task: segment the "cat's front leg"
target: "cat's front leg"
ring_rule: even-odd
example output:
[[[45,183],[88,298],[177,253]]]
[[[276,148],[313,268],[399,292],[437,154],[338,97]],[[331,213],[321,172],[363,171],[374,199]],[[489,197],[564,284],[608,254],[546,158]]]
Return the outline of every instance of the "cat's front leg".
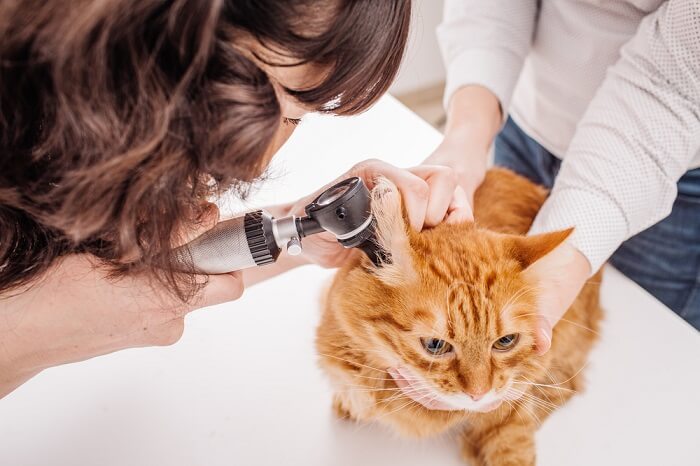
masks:
[[[470,466],[536,466],[536,455],[534,435],[536,426],[532,423],[511,417],[503,423],[493,426],[481,432],[472,430],[466,431],[462,437],[462,453],[465,460]]]
[[[480,451],[478,447],[467,433],[464,433],[461,440],[462,441],[461,448],[462,457],[466,462],[470,466],[484,466],[484,464],[480,457]]]

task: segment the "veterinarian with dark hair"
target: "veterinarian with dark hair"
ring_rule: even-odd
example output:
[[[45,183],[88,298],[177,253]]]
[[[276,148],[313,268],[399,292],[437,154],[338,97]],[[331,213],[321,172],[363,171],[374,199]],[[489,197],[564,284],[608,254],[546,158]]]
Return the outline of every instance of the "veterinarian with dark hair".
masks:
[[[410,0],[380,1],[368,0],[280,1],[116,0],[107,2],[62,0],[28,0],[20,2],[0,1],[0,396],[5,395],[43,369],[131,347],[172,344],[182,335],[185,315],[196,308],[239,298],[245,285],[309,262],[337,267],[348,253],[331,236],[318,235],[307,240],[304,259],[283,256],[277,263],[259,270],[206,277],[177,273],[172,262],[171,249],[196,237],[218,222],[218,209],[206,200],[233,187],[243,196],[249,183],[259,177],[306,112],[352,115],[367,109],[388,87],[396,73],[404,50],[410,17]],[[427,166],[406,170],[369,160],[342,176],[362,176],[369,185],[381,173],[401,189],[413,229],[472,217],[468,201],[451,168]],[[298,213],[306,202],[273,208],[275,214]]]
[[[495,164],[510,168],[553,191],[534,222],[531,233],[576,227],[568,246],[560,251],[561,280],[542,290],[542,346],[547,348],[552,329],[589,277],[609,259],[612,264],[693,325],[700,329],[700,102],[700,2],[687,0],[541,0],[448,0],[438,35],[448,69],[445,101],[449,110],[445,140],[426,162],[449,165],[461,174],[461,183],[470,198],[484,177],[488,149],[495,140]]]

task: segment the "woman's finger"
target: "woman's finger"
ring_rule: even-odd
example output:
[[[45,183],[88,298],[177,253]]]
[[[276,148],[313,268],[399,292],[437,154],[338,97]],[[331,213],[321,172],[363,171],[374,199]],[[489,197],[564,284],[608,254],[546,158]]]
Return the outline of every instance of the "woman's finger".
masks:
[[[464,190],[461,186],[457,186],[452,197],[445,221],[448,223],[458,223],[468,221],[474,221],[474,215],[472,206]]]
[[[195,301],[192,310],[203,307],[210,306],[236,300],[242,296],[244,289],[244,284],[242,274],[240,271],[228,273],[208,276],[208,281],[201,293]]]
[[[463,204],[461,199],[455,199],[455,197],[460,195],[456,191],[459,186],[457,178],[454,171],[450,167],[435,165],[422,165],[408,169],[408,170],[426,181],[429,187],[429,198],[425,218],[425,226],[432,227],[437,225],[444,221],[450,212],[450,206],[458,210],[462,210]],[[457,211],[454,216],[462,215],[462,211]]]
[[[537,329],[535,337],[536,347],[538,355],[542,355],[548,352],[551,346],[552,342],[552,326],[548,320],[543,316],[539,315],[537,322]]]
[[[401,193],[405,208],[409,218],[409,223],[414,230],[419,231],[423,228],[430,195],[430,187],[425,180],[407,170],[399,168],[384,162],[376,160],[369,160],[356,166],[350,173],[363,178],[371,189],[374,184],[373,180],[380,176],[384,176],[395,184]]]

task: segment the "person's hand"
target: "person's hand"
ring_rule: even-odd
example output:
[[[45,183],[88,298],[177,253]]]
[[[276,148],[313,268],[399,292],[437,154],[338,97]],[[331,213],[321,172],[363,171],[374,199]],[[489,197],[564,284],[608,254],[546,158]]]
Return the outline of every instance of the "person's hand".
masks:
[[[362,178],[369,190],[373,188],[375,179],[381,175],[395,184],[401,193],[411,227],[418,232],[425,227],[435,226],[443,221],[458,222],[472,219],[472,212],[465,194],[460,186],[453,170],[447,167],[424,165],[407,169],[402,169],[378,160],[367,160],[356,165],[350,170],[315,193],[298,201],[290,208],[289,212],[298,215],[303,214],[303,208],[321,192],[330,186],[346,178],[356,176]],[[325,267],[338,267],[345,262],[351,251],[342,247],[331,233],[321,233],[304,239],[304,256],[309,261]]]
[[[109,272],[93,257],[84,253],[64,257],[42,277],[24,290],[8,293],[0,301],[0,397],[44,369],[53,366],[83,360],[127,348],[171,344],[179,340],[183,332],[185,316],[194,309],[236,299],[243,293],[243,284],[239,273],[200,277],[209,281],[191,303],[185,304],[144,276],[131,276],[115,279],[109,278]],[[185,243],[212,227],[218,219],[218,210],[212,207],[197,229],[182,232],[178,242]]]
[[[576,298],[588,279],[591,273],[590,263],[582,253],[568,242],[564,242],[532,266],[538,269],[533,272],[538,276],[539,282],[538,306],[539,310],[538,323],[539,327],[536,337],[537,352],[542,355],[550,349],[552,342],[552,330],[566,312]]]
[[[446,136],[437,148],[423,163],[427,165],[451,167],[457,177],[459,185],[465,194],[470,212],[473,212],[473,201],[475,191],[483,181],[486,173],[489,147],[479,143],[468,133],[452,132]]]
[[[432,154],[425,160],[424,164],[446,166],[454,170],[457,176],[460,187],[464,190],[471,208],[473,204],[474,193],[483,180],[486,172],[490,147],[501,122],[501,114],[499,102],[495,95],[485,88],[480,86],[472,85],[458,89],[451,97],[444,139]]]

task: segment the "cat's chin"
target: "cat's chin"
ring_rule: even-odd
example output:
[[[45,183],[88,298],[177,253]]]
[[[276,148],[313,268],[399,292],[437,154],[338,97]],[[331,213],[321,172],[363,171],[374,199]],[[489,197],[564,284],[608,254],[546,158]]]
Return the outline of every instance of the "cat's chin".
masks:
[[[493,411],[500,407],[503,400],[490,392],[483,400],[475,401],[465,394],[460,394],[448,395],[439,393],[436,389],[430,387],[428,383],[409,369],[404,367],[388,368],[388,373],[392,376],[397,386],[405,396],[418,403],[427,409],[431,410],[446,411],[463,411],[485,413]]]

